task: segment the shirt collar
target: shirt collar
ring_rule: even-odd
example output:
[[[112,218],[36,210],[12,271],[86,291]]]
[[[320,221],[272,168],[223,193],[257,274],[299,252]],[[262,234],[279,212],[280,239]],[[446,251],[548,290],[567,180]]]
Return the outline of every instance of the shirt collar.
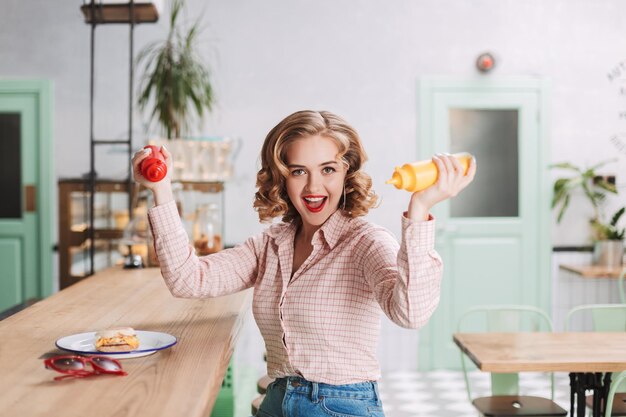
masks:
[[[340,242],[351,220],[351,218],[344,214],[342,210],[339,209],[334,212],[320,228],[317,233],[321,235],[328,245],[332,249]]]
[[[342,210],[338,209],[333,213],[319,229],[314,236],[320,236],[329,246],[331,250],[339,243],[347,228],[351,218],[344,214]],[[297,222],[293,221],[289,223],[281,223],[271,226],[267,232],[270,237],[274,239],[275,243],[279,246],[286,241],[293,241],[297,227]]]
[[[269,237],[273,239],[276,244],[280,246],[284,241],[288,240],[292,240],[295,235],[296,227],[296,223],[292,222],[286,223],[282,222],[273,225],[268,229],[267,233]]]

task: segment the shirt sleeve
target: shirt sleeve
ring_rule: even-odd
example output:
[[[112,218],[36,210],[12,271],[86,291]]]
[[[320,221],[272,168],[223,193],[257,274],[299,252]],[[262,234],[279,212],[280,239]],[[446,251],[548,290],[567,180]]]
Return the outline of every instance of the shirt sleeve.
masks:
[[[427,221],[415,222],[402,215],[402,240],[400,246],[390,232],[381,228],[369,235],[363,259],[364,274],[379,304],[390,320],[403,327],[417,329],[426,324],[439,303],[443,265],[440,257],[434,248],[435,234],[435,221],[432,217]]]
[[[214,254],[198,257],[190,244],[179,215],[174,201],[151,208],[148,213],[149,222],[154,239],[154,244],[162,275],[170,291],[175,297],[188,298],[198,298],[215,297],[230,294],[253,286],[257,275],[258,255],[263,239],[263,235],[250,238],[243,244],[231,249],[226,249]]]

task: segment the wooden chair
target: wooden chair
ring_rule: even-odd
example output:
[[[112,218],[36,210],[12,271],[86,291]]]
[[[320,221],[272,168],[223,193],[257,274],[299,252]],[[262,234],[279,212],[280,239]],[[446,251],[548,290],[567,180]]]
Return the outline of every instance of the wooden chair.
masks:
[[[275,380],[267,375],[263,375],[257,382],[257,392],[261,395],[252,401],[251,406],[252,415],[255,417],[263,400],[267,391],[267,386]],[[263,358],[266,363],[267,361],[267,354],[268,353],[264,352]]]
[[[266,375],[262,376],[257,382],[257,391],[261,395],[253,400],[251,405],[252,415],[255,416],[264,398],[267,391],[267,386],[275,380]]]
[[[267,375],[263,375],[257,382],[257,392],[261,395],[256,398],[252,401],[251,406],[252,416],[256,416],[256,415],[263,400],[267,391],[268,385],[275,380]],[[264,352],[263,357],[264,362],[267,362],[267,354],[268,353]]]
[[[262,376],[257,382],[257,392],[260,394],[265,394],[267,390],[268,385],[274,381],[274,379],[266,375]]]
[[[491,417],[532,416],[566,416],[568,412],[554,402],[554,377],[550,373],[551,385],[551,399],[540,397],[523,395],[519,395],[519,377],[517,373],[503,374],[491,373],[491,396],[476,398],[472,398],[472,392],[465,359],[465,355],[461,350],[461,362],[469,400],[482,416]],[[468,332],[468,327],[472,325],[472,331],[493,332],[552,331],[552,323],[547,314],[540,309],[530,306],[508,305],[490,305],[476,307],[469,310],[462,315],[457,326],[457,332]]]
[[[251,410],[252,416],[256,416],[257,413],[264,398],[265,398],[265,394],[263,394],[253,400],[251,404]]]
[[[573,320],[576,318],[588,319],[587,322],[590,322],[594,331],[601,332],[622,332],[626,331],[626,304],[590,304],[576,307],[570,310],[566,316],[565,327],[565,331],[571,331],[574,326]],[[619,373],[613,373],[611,378],[616,380],[612,382],[607,407],[611,407],[607,410],[607,416],[626,416],[626,392],[617,392],[621,381],[626,377]],[[593,395],[586,396],[586,404],[588,408],[593,409]],[[620,282],[623,281],[625,269],[620,278]],[[620,284],[620,296],[622,296],[622,287]],[[600,404],[601,410],[605,404]]]

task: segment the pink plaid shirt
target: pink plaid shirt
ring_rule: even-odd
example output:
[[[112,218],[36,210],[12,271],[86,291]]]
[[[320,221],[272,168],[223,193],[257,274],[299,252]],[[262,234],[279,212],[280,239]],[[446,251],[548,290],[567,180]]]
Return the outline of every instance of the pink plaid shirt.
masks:
[[[221,296],[254,286],[253,313],[266,345],[268,375],[273,378],[288,376],[301,376],[311,381],[333,384],[344,384],[375,380],[381,376],[376,354],[380,325],[380,308],[394,322],[405,328],[419,328],[426,323],[438,304],[443,263],[434,249],[434,220],[414,223],[402,215],[402,242],[400,246],[390,232],[361,218],[349,218],[338,209],[313,236],[313,252],[292,277],[295,225],[283,223],[272,225],[261,234],[236,247],[203,257],[196,256],[183,227],[174,202],[150,208],[149,217],[162,274],[172,294],[177,297],[198,298]]]

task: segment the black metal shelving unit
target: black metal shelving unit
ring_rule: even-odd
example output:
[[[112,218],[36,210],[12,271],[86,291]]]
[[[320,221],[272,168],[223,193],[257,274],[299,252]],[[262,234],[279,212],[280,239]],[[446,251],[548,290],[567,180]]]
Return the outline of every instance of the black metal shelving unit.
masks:
[[[96,147],[103,145],[127,145],[129,162],[132,156],[133,96],[134,68],[134,30],[136,25],[142,23],[153,23],[158,21],[158,12],[153,3],[142,3],[136,4],[134,0],[121,4],[109,4],[94,0],[90,0],[81,6],[81,10],[85,18],[85,22],[91,26],[90,50],[90,170],[87,175],[89,194],[89,247],[90,271],[88,275],[93,275],[95,271],[95,214],[94,207],[97,176],[96,171]],[[95,43],[96,27],[105,24],[124,24],[129,25],[129,54],[128,115],[128,137],[124,139],[96,139],[94,131],[94,103],[95,93],[94,89],[95,73]],[[128,203],[129,221],[132,221],[133,211],[133,182],[130,163],[127,176],[128,192]]]

